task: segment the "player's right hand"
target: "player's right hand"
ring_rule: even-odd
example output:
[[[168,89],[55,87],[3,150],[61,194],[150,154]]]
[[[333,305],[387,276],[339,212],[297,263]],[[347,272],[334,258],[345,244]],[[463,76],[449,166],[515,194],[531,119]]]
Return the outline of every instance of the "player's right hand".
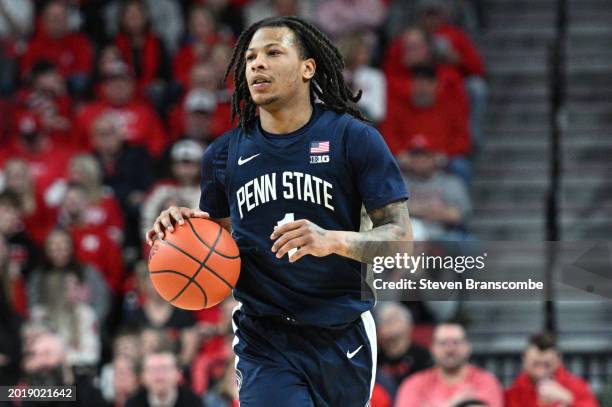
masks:
[[[174,224],[180,225],[184,224],[184,219],[190,217],[205,218],[203,219],[209,218],[209,213],[200,210],[184,207],[171,206],[160,213],[153,225],[146,233],[146,242],[151,246],[156,238],[163,239],[166,231],[172,233],[174,230]]]

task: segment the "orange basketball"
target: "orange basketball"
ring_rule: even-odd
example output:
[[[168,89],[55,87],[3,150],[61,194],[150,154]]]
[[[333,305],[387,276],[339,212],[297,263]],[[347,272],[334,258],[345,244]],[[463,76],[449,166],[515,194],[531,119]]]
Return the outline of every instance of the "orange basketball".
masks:
[[[240,259],[237,244],[228,232],[218,224],[210,220],[198,218],[186,218],[184,224],[176,227],[173,233],[166,232],[164,239],[156,239],[150,251],[148,265],[152,283],[162,297],[177,307],[190,310],[197,310],[214,306],[230,295],[238,279],[240,271]]]

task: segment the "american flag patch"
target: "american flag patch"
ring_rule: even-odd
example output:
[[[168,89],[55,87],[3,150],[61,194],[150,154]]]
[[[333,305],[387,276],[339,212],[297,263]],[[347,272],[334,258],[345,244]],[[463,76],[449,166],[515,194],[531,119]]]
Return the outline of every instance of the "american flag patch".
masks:
[[[313,141],[315,142],[311,142],[310,152],[311,154],[324,153],[328,153],[330,148],[329,141]]]

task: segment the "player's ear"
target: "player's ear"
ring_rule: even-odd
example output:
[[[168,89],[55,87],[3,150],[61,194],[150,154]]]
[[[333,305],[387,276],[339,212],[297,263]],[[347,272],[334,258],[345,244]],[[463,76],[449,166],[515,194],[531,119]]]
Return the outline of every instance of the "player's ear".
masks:
[[[301,66],[301,73],[304,81],[308,81],[312,79],[315,74],[316,70],[316,63],[314,59],[313,58],[310,58],[303,60]]]

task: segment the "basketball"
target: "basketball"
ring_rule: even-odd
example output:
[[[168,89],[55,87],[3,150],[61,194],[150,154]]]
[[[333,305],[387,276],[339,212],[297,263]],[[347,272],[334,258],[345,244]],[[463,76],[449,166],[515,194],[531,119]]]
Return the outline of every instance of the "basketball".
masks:
[[[150,277],[155,288],[162,298],[179,308],[190,310],[197,310],[214,306],[230,295],[238,279],[240,271],[240,260],[238,246],[228,231],[213,221],[199,218],[186,218],[184,225],[177,225],[173,233],[166,232],[164,239],[157,239],[151,249],[148,262]]]

